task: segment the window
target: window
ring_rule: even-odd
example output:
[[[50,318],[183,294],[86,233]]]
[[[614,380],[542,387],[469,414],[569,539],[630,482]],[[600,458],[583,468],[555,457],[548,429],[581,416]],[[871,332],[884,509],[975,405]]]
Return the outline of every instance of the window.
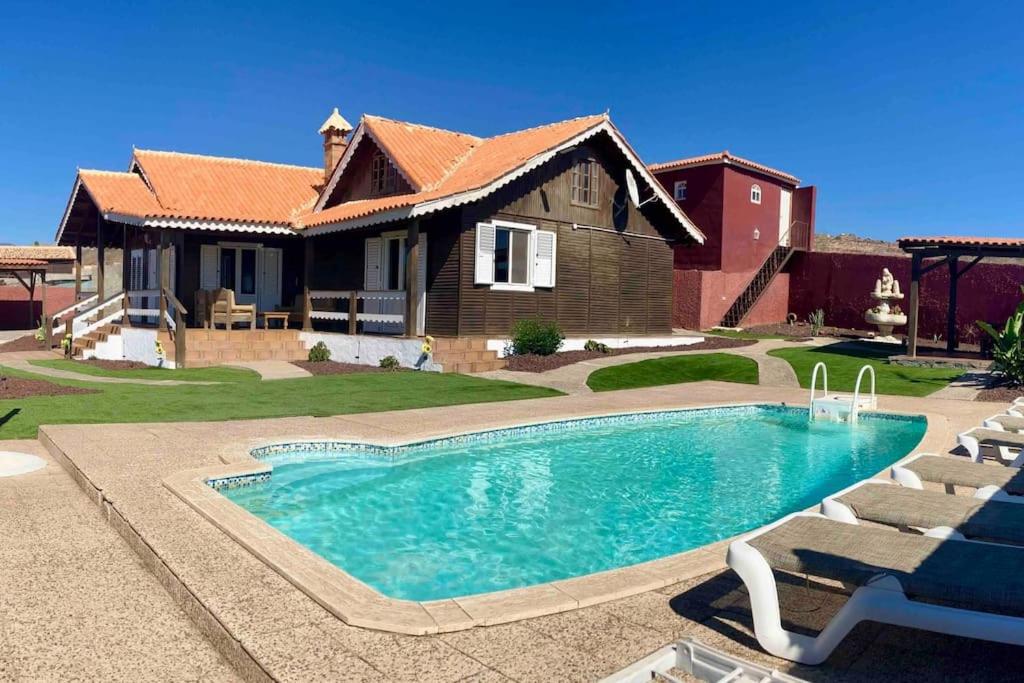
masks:
[[[496,220],[492,222],[477,224],[476,239],[475,284],[488,285],[497,290],[534,291],[534,287],[555,287],[556,234],[550,231],[538,230],[532,225]]]
[[[674,184],[674,198],[677,202],[686,200],[687,181],[676,181]]]
[[[371,174],[371,192],[375,194],[385,194],[396,191],[397,186],[397,170],[387,157],[382,152],[377,152],[372,159]]]
[[[751,186],[750,197],[750,202],[757,204],[761,204],[762,193],[760,185],[755,184]]]
[[[220,287],[233,290],[235,289],[236,265],[236,250],[232,248],[220,249],[220,257],[221,261],[220,268]]]
[[[256,249],[241,249],[241,277],[240,290],[242,294],[253,295],[256,293]]]
[[[598,167],[597,162],[591,159],[585,159],[577,162],[572,171],[572,179],[571,200],[573,204],[596,208],[598,204]]]
[[[385,241],[386,255],[385,275],[386,277],[385,288],[392,291],[404,289],[404,260],[403,256],[404,246],[404,238],[387,238]]]

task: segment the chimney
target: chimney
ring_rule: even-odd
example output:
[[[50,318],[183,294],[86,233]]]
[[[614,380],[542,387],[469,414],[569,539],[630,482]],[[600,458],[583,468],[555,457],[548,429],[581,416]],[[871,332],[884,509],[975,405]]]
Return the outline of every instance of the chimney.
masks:
[[[347,146],[346,135],[352,131],[352,126],[341,116],[336,106],[318,131],[323,137],[324,159],[324,184],[328,182],[334,169],[344,153]]]

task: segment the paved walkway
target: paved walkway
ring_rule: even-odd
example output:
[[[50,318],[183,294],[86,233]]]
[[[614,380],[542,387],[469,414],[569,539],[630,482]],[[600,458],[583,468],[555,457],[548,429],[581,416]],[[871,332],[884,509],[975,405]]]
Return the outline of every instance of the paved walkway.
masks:
[[[61,466],[35,441],[2,441],[2,449],[33,453],[49,462],[45,469],[14,477],[0,478],[0,567],[0,681],[110,680],[131,681],[178,680],[240,680],[234,672],[117,533]]]
[[[244,368],[258,373],[262,380],[271,380],[303,378],[313,376],[308,371],[287,361],[275,360],[267,360],[265,361],[238,361],[225,364],[231,367]]]
[[[773,349],[803,346],[820,342],[790,342],[783,340],[761,340],[750,346],[719,349],[701,349],[678,351],[650,352],[610,356],[579,362],[542,373],[518,372],[499,370],[480,373],[476,376],[552,388],[568,394],[579,394],[592,393],[586,382],[590,374],[601,368],[627,364],[649,359],[671,356],[716,353],[727,353],[753,359],[758,365],[759,385],[792,388],[799,387],[798,379],[790,364],[784,360],[767,354]]]
[[[28,361],[32,360],[52,359],[56,356],[43,352],[0,353],[0,365],[13,369],[59,379],[85,381],[106,384],[123,384],[161,386],[201,385],[216,385],[220,382],[165,380],[136,379],[95,375],[35,365]]]
[[[20,338],[27,335],[34,334],[36,330],[2,330],[0,333],[0,345],[12,340]]]
[[[951,399],[971,401],[975,400],[981,390],[989,388],[993,380],[992,374],[987,371],[978,370],[967,372],[953,381],[947,386],[932,394],[931,397],[942,399]]]

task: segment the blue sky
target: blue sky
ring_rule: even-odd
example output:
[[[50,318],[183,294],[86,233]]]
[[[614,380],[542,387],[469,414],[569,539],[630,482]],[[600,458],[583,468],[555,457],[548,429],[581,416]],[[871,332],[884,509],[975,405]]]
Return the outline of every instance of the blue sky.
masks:
[[[819,187],[818,230],[885,238],[928,233],[1019,235],[1024,224],[1024,192],[1020,189],[1024,142],[1024,46],[1019,9],[987,3],[900,2],[892,6],[857,3],[477,3],[267,3],[254,0],[244,3],[6,3],[0,41],[0,242],[51,241],[78,167],[124,170],[134,146],[319,165],[322,153],[316,129],[334,105],[353,122],[366,112],[486,135],[607,109],[646,162],[653,162],[725,149],[790,172]]]

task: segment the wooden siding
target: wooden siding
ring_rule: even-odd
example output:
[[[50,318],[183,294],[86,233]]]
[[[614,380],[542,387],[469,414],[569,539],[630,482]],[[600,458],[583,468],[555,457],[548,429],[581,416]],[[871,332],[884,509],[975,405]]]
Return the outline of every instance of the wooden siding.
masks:
[[[663,209],[637,210],[628,200],[621,185],[626,164],[607,140],[595,140],[585,147],[558,157],[547,165],[516,180],[487,199],[463,208],[458,246],[438,269],[458,269],[460,291],[456,331],[460,335],[506,335],[516,320],[533,316],[557,321],[567,335],[668,334],[671,330],[672,290],[672,240],[687,239]],[[556,285],[553,289],[538,288],[533,292],[508,292],[474,285],[476,223],[492,219],[527,223],[558,233]],[[596,158],[601,192],[596,209],[571,203],[571,169],[577,158]],[[450,322],[436,327],[428,298],[428,333],[449,335]],[[614,233],[573,228],[573,223],[618,231]],[[661,232],[658,226],[671,226],[672,232]],[[434,251],[431,258],[441,259],[444,255]]]
[[[364,136],[337,185],[325,205],[328,208],[347,201],[365,199],[373,197],[386,196],[371,192],[371,169],[373,157],[380,149],[370,137]],[[385,194],[390,195],[405,194],[414,191],[399,172],[396,181],[396,190]]]

